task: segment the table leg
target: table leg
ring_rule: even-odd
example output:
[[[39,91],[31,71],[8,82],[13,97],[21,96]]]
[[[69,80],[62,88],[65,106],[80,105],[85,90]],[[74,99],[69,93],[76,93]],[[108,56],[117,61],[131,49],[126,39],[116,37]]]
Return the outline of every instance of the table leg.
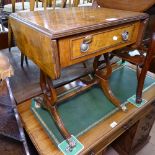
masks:
[[[71,140],[71,135],[65,127],[61,118],[57,110],[57,104],[56,106],[57,98],[56,90],[51,84],[51,79],[41,71],[40,72],[40,84],[44,97],[43,95],[43,99],[42,106],[48,110],[53,118],[61,134],[68,143],[71,148],[75,147],[75,142]]]
[[[152,40],[150,44],[149,48],[147,52],[147,57],[146,55],[145,61],[140,74],[138,80],[138,82],[136,94],[136,103],[141,103],[142,101],[142,92],[143,88],[146,75],[148,70],[149,70],[150,64],[153,58],[155,50],[155,33],[153,33],[152,38]]]
[[[99,60],[101,56],[99,56],[95,57],[94,63],[93,67],[94,65],[95,74],[98,79],[99,79],[99,83],[103,91],[108,99],[115,105],[124,111],[128,110],[127,109],[124,105],[122,107],[120,100],[115,97],[111,89],[109,84],[109,80],[108,80],[112,73],[112,69],[109,59],[109,53],[105,53],[107,54],[104,54],[104,57],[105,61],[104,61],[106,64],[106,70],[104,73],[103,71],[98,69],[99,65],[101,64]]]

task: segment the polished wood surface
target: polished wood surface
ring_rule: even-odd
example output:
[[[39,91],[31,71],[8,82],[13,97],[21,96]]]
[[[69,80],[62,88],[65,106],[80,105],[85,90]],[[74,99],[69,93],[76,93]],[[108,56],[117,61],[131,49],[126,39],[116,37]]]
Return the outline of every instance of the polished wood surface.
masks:
[[[149,69],[151,62],[155,56],[155,32],[152,33],[151,41],[148,48],[147,53],[145,60],[143,64],[142,70],[141,70],[139,75],[138,78],[138,82],[137,91],[136,93],[137,97],[136,102],[140,103],[142,100],[142,92],[144,84],[145,79],[147,72]],[[140,68],[140,65],[139,66]]]
[[[142,45],[142,40],[144,35],[145,29],[148,23],[148,19],[146,20],[144,20],[142,25],[141,26],[139,33],[140,36],[138,38],[140,39],[137,45],[139,45],[133,49],[129,49],[120,51],[115,53],[115,55],[120,57],[121,58],[125,61],[129,61],[129,62],[134,64],[137,65],[137,77],[138,83],[136,95],[136,101],[137,103],[141,103],[142,101],[142,91],[146,74],[149,69],[149,67],[154,56],[154,32],[151,38],[151,43],[148,50],[141,47]],[[103,1],[97,0],[96,2],[102,7],[109,7],[114,9],[118,8],[116,9],[126,10],[143,12],[149,8],[154,4],[155,4],[155,1],[151,1],[151,0],[148,2],[141,0],[142,1],[136,0],[134,2],[128,1],[124,1],[120,0],[116,2],[115,0],[114,1],[110,1],[104,0]],[[145,56],[142,54],[141,54],[138,56],[130,56],[129,52],[134,49],[138,49],[138,50],[143,52],[147,52],[147,56]],[[115,5],[110,5],[113,3]],[[140,69],[142,66],[142,70]],[[139,4],[139,8],[138,6]],[[135,10],[136,9],[138,10]]]
[[[41,32],[48,36],[52,39],[54,39],[80,33],[107,27],[121,24],[133,21],[144,19],[148,16],[147,15],[143,13],[139,13],[127,11],[118,10],[103,8],[82,7],[76,8],[69,8],[53,10],[42,11],[26,12],[12,14],[10,17],[11,23],[13,19],[15,22],[19,22],[26,26]],[[13,25],[16,25],[14,24],[16,23],[12,24],[14,31],[16,30]],[[18,27],[19,30],[22,27]]]
[[[145,0],[95,0],[101,7],[114,8],[114,9],[127,10],[132,11],[143,12],[145,11],[155,4],[155,0],[147,0],[149,1]]]
[[[26,7],[28,7],[24,5],[28,4],[24,2],[28,2],[24,0],[21,0],[22,9],[19,11],[17,11],[18,12],[27,11],[25,12],[29,11],[27,12],[32,11],[41,10],[43,11],[47,9],[53,9],[53,11],[56,7],[56,2],[58,1],[54,0],[46,0],[42,1],[42,7],[39,7],[38,9],[38,0],[30,0],[28,1],[29,3],[29,8],[31,8],[26,10]],[[12,29],[9,23],[9,34],[8,41],[9,51],[11,51],[11,47],[14,46],[15,42],[14,44]],[[22,51],[21,56],[21,66],[23,67],[24,61],[25,59],[26,64],[28,64],[27,55],[26,57]],[[16,12],[16,6],[17,5],[16,2],[18,1],[14,0],[11,0],[12,8],[12,12]],[[66,7],[62,5],[64,4],[61,4],[61,7]],[[60,2],[63,3],[63,2],[64,1]]]
[[[29,61],[28,65],[24,65],[23,69],[20,65],[20,52],[18,48],[12,48],[12,52],[9,52],[8,49],[3,49],[5,50],[0,51],[8,57],[14,69],[14,75],[10,80],[12,90],[17,103],[19,103],[18,104],[27,100],[28,100],[33,97],[41,94],[42,93],[41,90],[39,83],[39,71],[40,71],[36,65],[31,61]],[[87,60],[86,65],[88,67],[84,68],[82,63],[71,66],[66,68],[61,71],[61,75],[60,79],[56,80],[53,81],[53,83],[54,87],[58,87],[73,81],[74,80],[78,79],[88,74],[93,73],[92,62],[93,64],[93,59],[92,59],[88,61]],[[120,59],[116,58],[112,59],[111,63],[114,64]],[[80,73],[79,71],[80,69]]]
[[[84,150],[80,153],[83,154],[90,154],[91,152],[98,153],[105,149],[107,146],[134,124],[139,120],[146,114],[147,114],[149,110],[151,105],[150,104],[154,99],[155,95],[154,97],[155,86],[153,85],[152,87],[147,90],[144,94],[144,98],[148,100],[147,104],[146,104],[140,108],[136,108],[136,107],[130,104],[128,106],[128,112],[125,113],[121,111],[119,111],[114,114],[110,117],[96,125],[96,126],[85,133],[78,138],[83,145],[84,145]],[[30,110],[30,106],[31,102],[30,100],[26,102],[23,102],[25,103],[19,105],[18,108],[20,114],[25,128],[29,135],[36,148],[41,155],[55,155],[62,154],[56,147],[53,142],[49,139],[43,128],[41,127],[39,123],[35,118]],[[115,120],[118,124],[115,128],[111,129],[110,124]]]
[[[135,43],[137,40],[138,31],[140,27],[140,22],[133,22],[131,23],[106,29],[99,30],[94,32],[91,32],[76,36],[64,38],[59,40],[58,44],[59,48],[60,61],[61,67],[66,67],[79,62],[87,60],[87,59],[95,57],[95,56],[103,54],[128,45],[131,44]],[[93,40],[89,43],[89,47],[87,51],[83,52],[81,50],[81,45],[83,41],[84,43],[85,38],[90,36],[92,39]],[[123,41],[122,36],[122,34],[126,31],[127,31],[129,35],[128,39],[127,41]],[[68,51],[65,54],[64,56],[64,51]]]
[[[138,32],[141,32],[141,28],[143,31],[143,25],[141,24],[144,19],[148,18],[147,14],[102,8],[97,8],[87,7],[85,8],[71,8],[56,10],[39,11],[31,12],[16,13],[11,15],[9,20],[18,46],[21,51],[32,60],[37,64],[40,69],[40,84],[43,94],[43,99],[39,101],[41,105],[44,105],[50,112],[54,119],[56,124],[60,131],[62,135],[67,141],[70,147],[75,147],[75,143],[71,140],[71,136],[65,127],[62,120],[58,113],[56,103],[57,105],[58,101],[56,90],[50,82],[50,77],[52,80],[60,78],[61,70],[65,66],[60,62],[65,61],[69,64],[66,65],[69,66],[75,63],[83,62],[83,60],[86,60],[101,55],[105,53],[105,62],[108,70],[111,70],[111,66],[109,62],[109,56],[108,52],[130,44],[137,44],[142,37],[138,38]],[[94,64],[95,77],[92,78],[94,79],[86,82],[88,85],[88,89],[93,84],[100,83],[101,86],[104,92],[110,101],[117,106],[122,110],[126,110],[126,107],[120,105],[120,101],[114,96],[110,88],[108,80],[112,72],[107,72],[107,75],[102,74],[99,70],[99,66],[104,63],[98,59],[95,59]],[[77,52],[80,46],[80,52],[83,53],[89,52],[80,58],[77,58],[73,55],[70,59],[65,59],[67,54],[72,52],[69,48],[73,46],[72,50]],[[74,40],[79,40],[79,32],[82,37],[82,42],[80,41],[77,43],[70,39],[70,35],[74,36]],[[102,43],[105,36],[107,34],[109,40],[105,45]],[[64,40],[64,44],[60,45],[61,40]],[[124,41],[120,43],[120,37]],[[88,50],[90,45],[93,49]],[[68,95],[67,98],[71,97],[71,95]],[[76,62],[72,62],[75,58]],[[69,41],[69,44],[65,43]],[[63,51],[60,50],[63,48]],[[123,37],[125,34],[125,38]],[[117,41],[116,43],[113,41]]]
[[[144,47],[145,46],[141,44],[140,43],[138,47],[132,49],[128,48],[126,49],[122,49],[119,51],[114,51],[115,55],[121,58],[126,61],[130,61],[129,62],[136,65],[137,67],[137,79],[138,81],[136,95],[136,101],[137,103],[141,103],[142,101],[142,92],[145,79],[147,72],[149,69],[151,62],[153,59],[155,55],[155,32],[152,33],[152,34],[148,48],[148,49]],[[132,56],[128,53],[132,50],[135,50],[133,49],[138,49],[140,53],[139,55]],[[144,25],[143,28],[146,27],[147,23],[147,19],[143,24]],[[142,32],[144,32],[143,29]],[[141,37],[140,37],[138,38],[143,38]],[[146,54],[143,54],[144,53]]]
[[[70,51],[69,40],[68,36],[73,34],[75,39],[80,36],[75,36],[79,33],[85,32],[89,31],[89,36],[90,35],[93,35],[94,32],[90,32],[90,31],[95,30],[99,32],[107,28],[108,30],[110,26],[121,25],[130,22],[139,21],[144,19],[148,17],[147,14],[142,13],[138,13],[125,11],[102,8],[94,9],[96,8],[86,7],[87,8],[81,7],[83,8],[72,8],[53,10],[42,11],[26,12],[12,14],[10,18],[11,27],[14,33],[15,38],[18,46],[21,51],[32,60],[49,76],[53,79],[57,79],[60,75],[60,68],[62,68],[72,64],[78,63],[95,56],[100,55],[106,51],[92,53],[92,55],[87,55],[79,59],[71,60],[69,55]],[[119,48],[128,44],[134,43],[133,42],[129,42],[125,44],[121,44],[118,46],[114,46],[105,52]],[[101,51],[103,49],[98,49],[102,46],[100,44],[96,44],[96,49]],[[96,41],[99,41],[100,35],[96,36]],[[83,38],[88,33],[83,34]],[[66,38],[60,38],[64,36]],[[93,46],[92,50],[95,48]],[[116,34],[118,33],[116,30]],[[73,54],[73,58],[75,57]],[[65,64],[65,62],[69,64]],[[112,42],[112,40],[109,41]]]
[[[119,29],[115,28],[114,29],[103,32],[103,33],[101,32],[93,34],[90,34],[90,37],[91,35],[93,41],[90,44],[90,45],[89,49],[85,52],[82,53],[80,49],[80,44],[84,39],[83,35],[82,37],[76,37],[76,38],[71,40],[71,59],[76,59],[83,56],[88,55],[92,53],[94,53],[98,50],[108,48],[117,44],[123,44],[127,42],[132,42],[132,40],[136,41],[136,38],[133,38],[135,32],[136,26],[139,26],[137,22],[136,24],[130,24],[128,27],[127,25],[123,27],[117,28]],[[129,35],[128,41],[124,42],[121,35],[124,31],[128,31]],[[115,39],[113,38],[114,36],[119,38]]]
[[[141,119],[128,130],[124,133],[117,139],[116,139],[112,145],[119,154],[128,155],[132,154],[136,154],[143,146],[149,142],[150,136],[150,131],[154,123],[155,119],[155,100],[153,103],[152,101],[152,106],[148,107],[147,110],[148,112],[141,117]],[[128,126],[127,127],[128,129]]]
[[[43,33],[38,31],[38,32],[33,29],[30,29],[26,30],[27,28],[27,26],[22,24],[18,22],[18,27],[16,24],[14,20],[12,22],[11,20],[13,31],[17,32],[15,33],[14,34],[17,45],[21,52],[22,52],[30,59],[40,68],[53,79],[57,79],[59,77],[60,71],[59,66],[60,66],[59,62],[58,51],[57,45],[55,40],[51,40],[48,36],[43,34]],[[25,31],[22,31],[22,29],[25,29]],[[20,26],[20,30],[19,28]],[[14,29],[15,27],[15,31]]]

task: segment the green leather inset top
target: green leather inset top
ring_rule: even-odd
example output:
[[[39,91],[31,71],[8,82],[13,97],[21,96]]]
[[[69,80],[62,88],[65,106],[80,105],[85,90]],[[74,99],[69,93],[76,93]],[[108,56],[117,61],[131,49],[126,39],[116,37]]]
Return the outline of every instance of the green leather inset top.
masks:
[[[58,107],[58,110],[64,123],[66,128],[68,129],[70,133],[77,137],[88,130],[96,124],[102,120],[106,118],[111,115],[118,110],[104,95],[102,91],[99,86],[95,86],[90,89],[66,101]],[[128,98],[135,94],[137,85],[137,81],[136,72],[133,70],[125,66],[126,67],[119,68],[118,70],[114,71],[110,79],[110,83],[112,90],[116,97],[117,97],[123,102],[121,103],[126,102]],[[36,109],[33,101],[32,106],[33,107],[31,107],[36,117],[40,122],[42,125],[46,130],[49,136],[58,144],[64,140],[62,136],[61,136],[50,115],[48,112],[40,108]],[[155,82],[155,79],[150,78],[152,77],[147,77],[145,81],[144,89],[150,85]]]

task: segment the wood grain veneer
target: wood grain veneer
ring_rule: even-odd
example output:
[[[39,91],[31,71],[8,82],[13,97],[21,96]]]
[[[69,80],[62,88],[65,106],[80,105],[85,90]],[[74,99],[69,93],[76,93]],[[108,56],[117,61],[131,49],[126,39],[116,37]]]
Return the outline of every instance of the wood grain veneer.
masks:
[[[80,7],[78,8],[74,7],[76,8],[68,8],[53,10],[40,11],[28,12],[15,13],[10,16],[11,21],[13,20],[21,22],[30,27],[47,35],[52,39],[54,39],[84,32],[87,32],[91,30],[96,30],[101,28],[105,28],[110,26],[119,25],[125,23],[144,19],[148,17],[148,15],[144,13],[133,12],[129,11],[118,10],[105,8]],[[115,20],[110,20],[111,18]]]
[[[148,14],[102,8],[82,7],[84,8],[71,8],[55,10],[40,11],[16,13],[11,15],[9,20],[10,26],[14,34],[18,46],[21,51],[33,61],[37,64],[40,69],[40,85],[43,93],[45,106],[50,112],[53,117],[58,128],[59,128],[62,135],[67,141],[72,148],[74,143],[70,142],[71,135],[64,125],[59,114],[58,113],[56,104],[59,102],[56,90],[51,81],[60,77],[61,69],[76,63],[82,62],[93,57],[95,57],[93,64],[96,78],[85,82],[88,86],[92,86],[92,83],[96,84],[97,80],[107,97],[112,103],[121,109],[127,109],[122,107],[119,100],[114,96],[109,86],[108,79],[112,73],[112,69],[109,60],[109,52],[128,45],[139,43],[140,36],[138,33],[143,31],[143,22],[148,18]],[[102,62],[98,61],[103,53],[104,55],[104,59],[106,63],[107,71],[105,75],[101,71],[97,70]],[[78,93],[76,91],[73,95],[69,94],[66,99]]]
[[[147,18],[148,18],[148,14],[126,11],[118,10],[103,8],[82,7],[80,8],[69,8],[54,10],[39,11],[29,12],[23,12],[11,14],[10,19],[11,26],[18,46],[21,51],[32,60],[52,79],[58,79],[60,75],[61,69],[65,67],[73,64],[78,63],[96,56],[122,47],[135,42],[137,38],[137,34],[139,30],[138,23]],[[107,44],[105,45],[101,43],[106,35],[106,40],[116,34],[122,31],[121,26],[126,24],[130,27],[134,22],[137,22],[137,25],[133,34],[134,35],[133,40],[125,43],[119,44],[114,45],[113,41],[107,41]],[[87,55],[78,59],[74,59],[82,55],[76,47],[81,43],[79,39],[78,43],[74,42],[73,50],[71,50],[69,45],[70,39],[75,39],[81,36],[83,37],[89,34],[94,36],[94,43]],[[108,35],[105,34],[99,34],[107,30]],[[108,50],[102,51],[105,47]],[[112,30],[116,28],[121,30]]]
[[[84,61],[91,58],[105,53],[110,52],[116,49],[132,44],[136,42],[138,37],[138,31],[140,28],[140,22],[130,22],[132,23],[122,25],[120,26],[116,26],[111,28],[98,30],[99,31],[92,31],[81,35],[77,35],[69,37],[64,38],[59,40],[58,42],[60,61],[61,67],[66,67],[79,62],[80,61]],[[85,37],[88,37],[86,36],[90,36],[92,37],[92,41],[89,45],[89,49],[85,52],[81,52],[80,47]],[[126,30],[129,34],[129,37],[127,41],[123,41],[122,38],[122,33],[125,32]],[[117,37],[117,40],[114,39],[114,37]]]

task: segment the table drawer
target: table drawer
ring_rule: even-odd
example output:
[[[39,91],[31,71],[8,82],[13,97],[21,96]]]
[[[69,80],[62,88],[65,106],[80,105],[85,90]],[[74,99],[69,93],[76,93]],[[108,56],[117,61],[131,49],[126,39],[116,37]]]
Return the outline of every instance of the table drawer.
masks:
[[[100,152],[104,151],[108,145],[112,142],[123,133],[127,130],[123,128],[125,127],[120,127],[117,131],[112,134],[111,135],[111,136],[106,139],[105,139],[89,150],[85,155],[95,155],[100,154]]]
[[[71,52],[71,59],[76,59],[84,56],[87,55],[94,53],[100,50],[102,50],[116,46],[120,44],[127,43],[127,42],[131,42],[134,38],[134,32],[136,25],[137,24],[130,24],[130,25],[106,31],[96,33],[92,34],[86,35],[76,38],[70,40]]]
[[[89,32],[81,35],[77,35],[72,37],[64,38],[60,40],[59,39],[59,44],[60,62],[62,67],[64,67],[77,63],[81,62],[94,57],[95,56],[100,55],[104,53],[112,51],[136,42],[139,28],[140,22],[133,22],[135,23],[130,23],[123,25],[111,28],[112,29],[105,29],[94,31]]]
[[[135,122],[135,120],[129,120],[128,122],[122,125],[120,125],[120,126],[117,130],[113,129],[114,130],[116,130],[109,136],[107,137],[109,138],[106,138],[102,141],[89,150],[85,155],[96,155],[100,154],[100,152],[104,151],[109,144],[110,144],[118,137],[132,126]]]

